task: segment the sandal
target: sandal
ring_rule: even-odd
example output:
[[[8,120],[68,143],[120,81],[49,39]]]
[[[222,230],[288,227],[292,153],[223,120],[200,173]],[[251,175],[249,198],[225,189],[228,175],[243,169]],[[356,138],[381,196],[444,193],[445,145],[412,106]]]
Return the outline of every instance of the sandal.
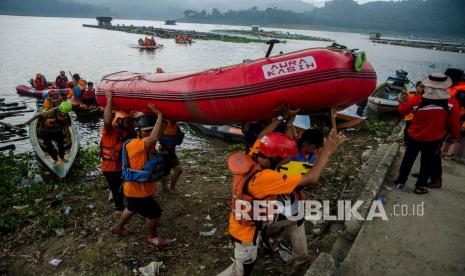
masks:
[[[134,231],[129,230],[124,228],[120,229],[116,228],[113,228],[111,232],[114,234],[122,236],[128,236],[134,234]]]
[[[428,190],[422,186],[417,186],[413,192],[416,194],[427,194],[428,192]]]

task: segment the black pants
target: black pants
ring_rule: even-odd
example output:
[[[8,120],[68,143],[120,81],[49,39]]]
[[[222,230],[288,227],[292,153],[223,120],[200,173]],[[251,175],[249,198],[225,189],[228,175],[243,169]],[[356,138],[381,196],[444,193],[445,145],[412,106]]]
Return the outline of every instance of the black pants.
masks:
[[[64,144],[64,136],[62,131],[57,131],[59,132],[43,132],[43,137],[46,148],[46,150],[54,160],[58,160],[58,157],[59,156],[62,160],[64,157],[64,151],[65,153]],[[55,141],[58,147],[58,152],[58,156],[57,155],[57,151],[56,151],[52,141]]]
[[[408,137],[408,130],[411,124],[411,120],[407,120],[409,121],[405,121],[404,136],[404,143],[407,143]]]
[[[123,211],[125,207],[124,206],[122,187],[122,183],[121,172],[108,171],[104,171],[103,173],[108,183],[108,184],[113,196],[113,200],[115,204],[115,209],[118,211]]]
[[[426,185],[429,178],[433,180],[440,179],[442,175],[442,165],[441,161],[440,150],[443,140],[444,139],[428,142],[423,142],[415,140],[408,136],[407,140],[405,153],[401,165],[398,178],[397,177],[396,183],[400,183],[405,184],[408,178],[408,176],[419,152],[421,152],[421,161],[419,175],[415,186],[422,186]]]

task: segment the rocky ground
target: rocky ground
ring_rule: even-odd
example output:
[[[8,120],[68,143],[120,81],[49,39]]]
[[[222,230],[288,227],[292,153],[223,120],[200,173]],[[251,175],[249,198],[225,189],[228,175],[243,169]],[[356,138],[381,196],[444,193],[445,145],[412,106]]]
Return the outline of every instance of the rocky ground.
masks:
[[[112,204],[108,200],[108,191],[105,181],[101,176],[89,174],[53,184],[47,184],[37,197],[19,197],[8,206],[2,205],[10,213],[17,215],[17,225],[15,229],[1,231],[0,273],[7,275],[132,275],[134,269],[156,261],[162,261],[161,275],[212,275],[221,271],[231,263],[233,248],[227,233],[227,220],[230,206],[230,193],[229,188],[231,177],[226,166],[226,158],[235,146],[221,142],[206,140],[201,149],[180,150],[179,155],[185,170],[179,181],[180,194],[175,196],[166,195],[160,191],[155,196],[164,210],[160,232],[162,237],[174,240],[170,246],[164,249],[155,248],[146,241],[147,234],[141,217],[134,217],[128,227],[137,233],[128,237],[114,236],[110,231],[117,219],[113,214]],[[346,131],[348,139],[333,157],[318,186],[306,191],[307,198],[320,200],[327,199],[333,201],[347,196],[353,188],[351,184],[362,164],[361,155],[366,149],[375,148],[388,136],[389,127],[367,126]],[[320,234],[313,234],[313,223],[306,221],[306,229],[310,251],[314,255],[330,250],[339,228],[336,224],[329,226]],[[279,251],[269,256],[260,251],[255,271],[256,275],[287,274],[292,268],[279,255]],[[58,267],[53,266],[48,262],[54,258],[64,260]],[[201,231],[211,231],[212,236],[200,236]],[[72,207],[68,216],[62,211],[67,207]],[[51,176],[43,176],[46,184]],[[6,221],[2,214],[0,221]]]

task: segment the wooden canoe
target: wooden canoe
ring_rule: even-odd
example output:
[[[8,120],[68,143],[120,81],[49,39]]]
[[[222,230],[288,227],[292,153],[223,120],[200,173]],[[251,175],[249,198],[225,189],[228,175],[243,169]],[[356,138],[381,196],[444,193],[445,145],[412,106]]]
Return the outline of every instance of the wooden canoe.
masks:
[[[70,121],[69,127],[65,131],[65,158],[69,161],[66,163],[62,162],[61,160],[55,164],[53,160],[49,154],[45,150],[45,145],[41,137],[40,132],[42,122],[40,118],[32,122],[29,127],[29,135],[30,139],[33,149],[42,162],[52,171],[58,176],[62,178],[66,177],[74,162],[78,153],[79,149],[79,142],[78,135],[72,120],[68,114],[68,118]],[[42,107],[38,108],[38,112],[42,112]]]

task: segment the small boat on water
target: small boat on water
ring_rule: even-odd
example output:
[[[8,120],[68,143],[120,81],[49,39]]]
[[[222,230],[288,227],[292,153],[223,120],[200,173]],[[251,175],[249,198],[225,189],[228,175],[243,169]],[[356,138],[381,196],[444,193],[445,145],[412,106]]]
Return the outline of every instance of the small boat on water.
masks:
[[[138,49],[143,50],[155,50],[161,48],[162,45],[156,44],[158,45],[152,46],[153,45],[148,46],[142,45],[138,45]]]
[[[211,136],[225,141],[232,142],[243,142],[245,141],[244,133],[243,135],[242,130],[240,126],[232,125],[212,125],[198,124],[190,123],[189,126],[193,129],[205,135]]]
[[[22,96],[26,96],[30,97],[41,98],[45,95],[44,94],[49,92],[52,91],[58,92],[60,89],[49,87],[47,89],[41,90],[36,90],[34,87],[25,85],[20,85],[16,87],[16,89],[17,93]]]
[[[394,112],[397,112],[398,107],[398,103],[397,99],[400,92],[404,90],[408,92],[408,85],[410,82],[407,77],[408,73],[402,70],[398,70],[395,77],[390,77],[382,84],[378,85],[370,97],[368,97],[368,108],[378,114]]]
[[[356,57],[352,51],[322,48],[313,48],[242,63],[230,66],[201,71],[162,73],[145,73],[119,72],[104,76],[98,86],[96,93],[98,103],[102,106],[106,105],[105,91],[113,90],[113,109],[129,112],[134,110],[150,114],[147,104],[152,103],[169,118],[180,121],[211,125],[222,125],[258,121],[275,116],[274,109],[281,104],[287,104],[294,108],[300,108],[303,113],[335,107],[344,108],[367,98],[373,91],[376,85],[376,73],[369,62],[362,62],[359,70],[354,69]]]
[[[58,176],[62,178],[66,177],[74,162],[78,153],[79,149],[79,139],[74,125],[69,115],[68,116],[69,123],[69,127],[65,128],[64,132],[65,142],[65,157],[68,161],[67,163],[60,161],[55,164],[53,159],[45,150],[45,144],[42,138],[41,131],[43,126],[43,122],[40,118],[32,121],[29,127],[29,135],[30,139],[33,149],[37,155],[46,166]],[[42,111],[42,107],[38,105],[38,113]]]
[[[165,23],[165,25],[176,25],[176,20],[166,20]]]
[[[193,43],[192,36],[190,35],[177,35],[175,38],[175,42],[178,44],[191,44]]]

